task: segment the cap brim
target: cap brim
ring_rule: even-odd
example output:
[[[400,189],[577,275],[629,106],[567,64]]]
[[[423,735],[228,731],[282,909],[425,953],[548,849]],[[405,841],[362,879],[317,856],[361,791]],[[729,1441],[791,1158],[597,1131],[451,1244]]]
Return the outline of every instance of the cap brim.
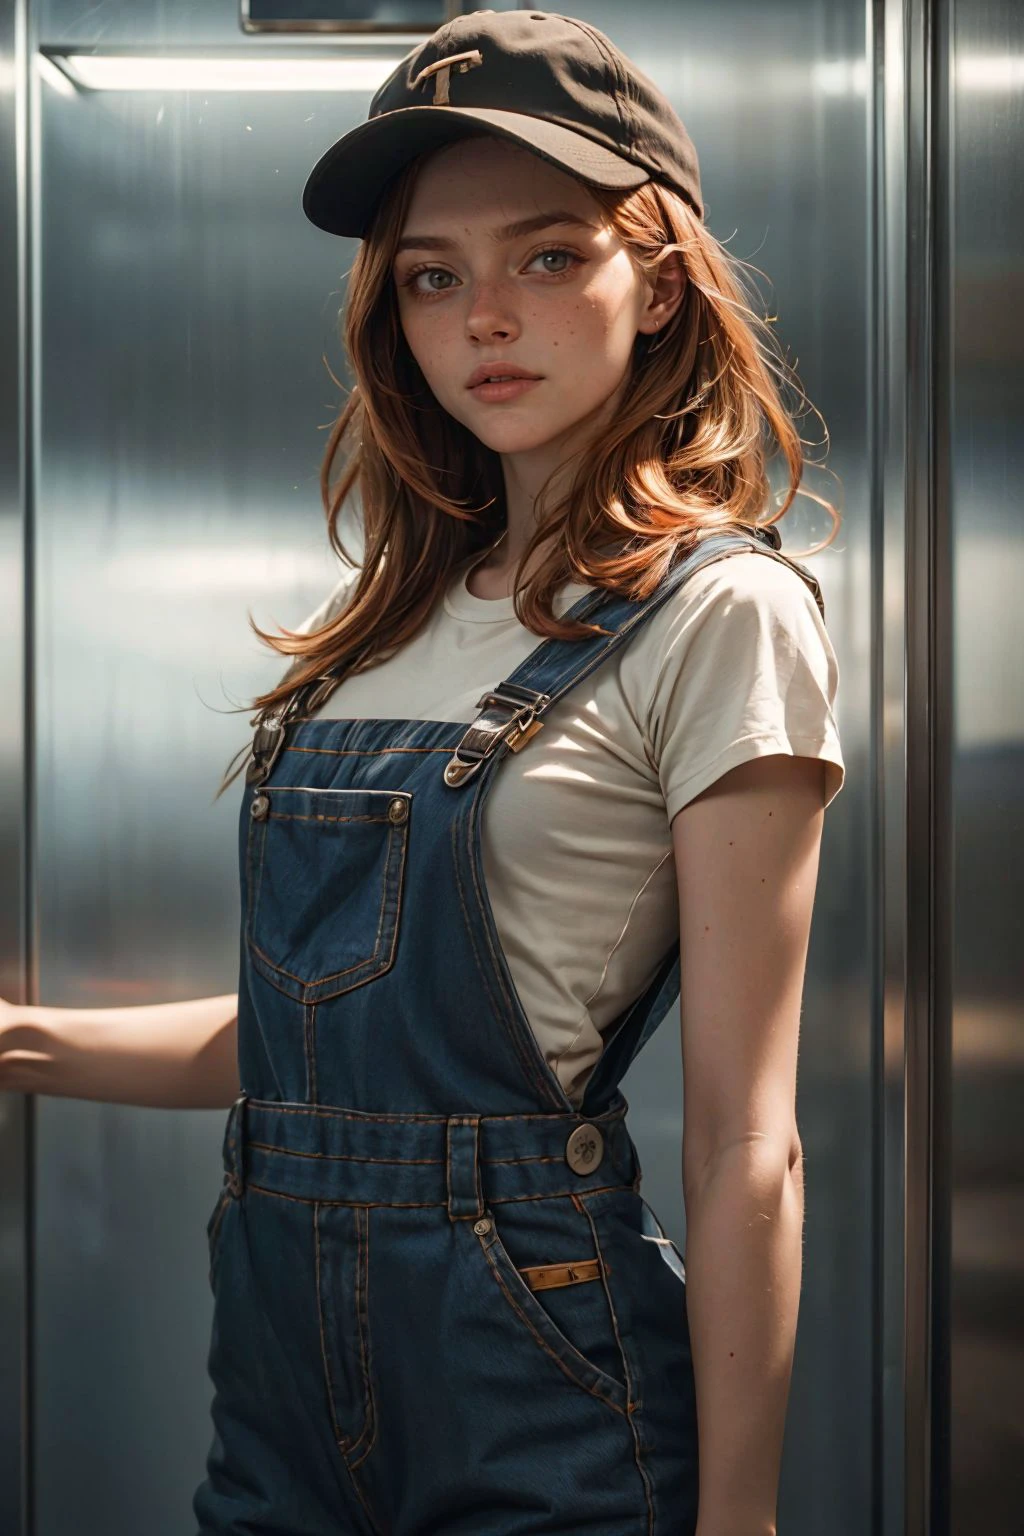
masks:
[[[434,106],[399,108],[364,122],[337,141],[319,159],[308,176],[302,195],[302,210],[315,226],[336,235],[362,239],[386,182],[415,156],[484,128],[505,139],[519,143],[562,170],[601,187],[628,190],[651,180],[648,171],[579,133],[548,120],[506,110]]]

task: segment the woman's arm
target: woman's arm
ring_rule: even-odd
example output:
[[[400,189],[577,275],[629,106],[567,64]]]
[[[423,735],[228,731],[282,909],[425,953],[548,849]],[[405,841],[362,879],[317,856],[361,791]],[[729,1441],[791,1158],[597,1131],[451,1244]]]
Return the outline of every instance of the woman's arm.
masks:
[[[802,1162],[795,1107],[800,1013],[824,812],[824,767],[818,760],[773,753],[730,770],[675,816],[672,825],[680,907],[682,1040],[684,1077],[683,1187],[687,1222],[686,1252],[687,1300],[697,1391],[700,1479],[698,1536],[774,1536],[784,1422],[790,1384],[801,1280],[803,1205]]]
[[[0,999],[0,1091],[17,1091],[155,1107],[180,1108],[228,1108],[239,1093],[237,1062],[237,993],[180,1002],[87,1010],[13,1004]]]

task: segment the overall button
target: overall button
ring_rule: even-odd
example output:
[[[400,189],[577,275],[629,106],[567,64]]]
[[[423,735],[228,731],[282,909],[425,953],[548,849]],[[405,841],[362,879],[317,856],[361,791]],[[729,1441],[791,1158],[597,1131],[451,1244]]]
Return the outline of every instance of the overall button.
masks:
[[[256,820],[263,820],[269,815],[270,803],[269,797],[262,792],[255,795],[250,806],[250,813],[252,818]]]
[[[584,1124],[577,1127],[568,1138],[565,1155],[568,1164],[577,1174],[589,1174],[597,1169],[603,1159],[603,1135],[595,1125]]]
[[[389,803],[388,814],[389,818],[392,823],[402,823],[408,818],[408,802],[402,798],[396,797]]]
[[[473,1227],[474,1233],[481,1235],[485,1235],[491,1231],[491,1221],[487,1218],[481,1218],[475,1222]]]

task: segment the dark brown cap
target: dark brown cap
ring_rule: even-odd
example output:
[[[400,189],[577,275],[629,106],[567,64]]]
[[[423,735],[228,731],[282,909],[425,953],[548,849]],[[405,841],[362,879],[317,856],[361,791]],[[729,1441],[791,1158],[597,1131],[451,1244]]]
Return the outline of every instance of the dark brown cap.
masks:
[[[662,92],[600,30],[578,19],[546,12],[481,10],[449,21],[403,58],[372,99],[368,119],[335,142],[312,167],[303,192],[302,210],[315,225],[334,235],[362,238],[388,181],[414,156],[484,129],[519,144],[580,179],[600,187],[630,189],[653,179],[677,191],[702,219],[703,209],[696,151],[683,124]]]

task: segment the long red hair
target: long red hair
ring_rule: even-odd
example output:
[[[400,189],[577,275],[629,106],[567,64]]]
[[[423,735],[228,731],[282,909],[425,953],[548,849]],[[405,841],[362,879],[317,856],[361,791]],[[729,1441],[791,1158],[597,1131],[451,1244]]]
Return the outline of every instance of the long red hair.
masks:
[[[659,264],[676,252],[687,276],[682,301],[663,332],[637,336],[621,410],[578,458],[569,487],[549,506],[538,497],[535,532],[524,551],[514,586],[537,544],[556,534],[532,577],[516,593],[515,610],[522,624],[540,637],[581,638],[601,630],[596,626],[556,619],[552,601],[564,582],[578,582],[642,599],[655,589],[673,564],[701,538],[739,524],[776,523],[800,493],[824,507],[834,522],[830,536],[803,555],[817,553],[835,539],[841,517],[831,502],[801,487],[805,463],[802,440],[783,394],[807,401],[769,326],[753,309],[742,263],[727,252],[680,196],[656,182],[625,193],[587,187],[641,272],[652,282]],[[440,407],[409,350],[400,322],[391,268],[422,155],[392,180],[352,264],[344,315],[344,345],[356,381],[330,433],[319,477],[330,542],[340,559],[359,567],[346,605],[324,625],[307,634],[264,632],[248,615],[251,628],[267,646],[295,659],[279,684],[252,700],[253,723],[282,707],[299,686],[331,669],[348,677],[393,652],[420,631],[455,565],[493,543],[506,526],[501,458]],[[344,546],[337,523],[352,491],[358,492],[365,553],[358,563]],[[774,510],[767,468],[776,455],[784,461],[789,484]],[[242,769],[228,767],[218,797]]]

